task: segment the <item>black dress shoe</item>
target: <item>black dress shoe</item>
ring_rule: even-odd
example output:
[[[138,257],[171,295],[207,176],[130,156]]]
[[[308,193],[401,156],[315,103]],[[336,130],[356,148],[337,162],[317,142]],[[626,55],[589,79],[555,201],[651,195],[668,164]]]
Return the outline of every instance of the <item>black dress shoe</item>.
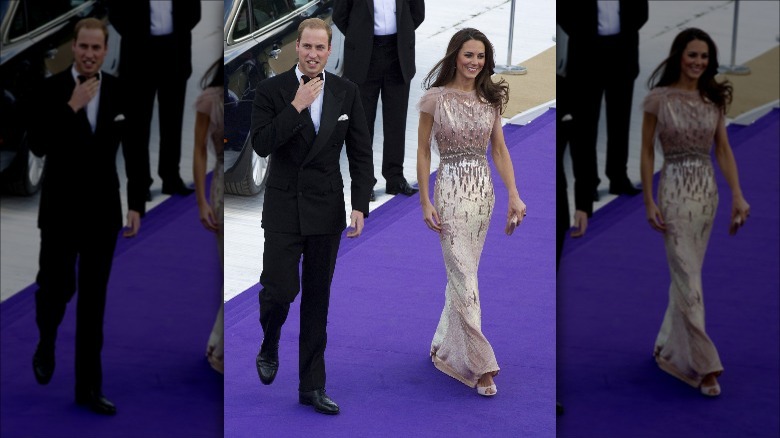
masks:
[[[338,405],[326,395],[324,388],[307,392],[299,392],[299,402],[304,405],[312,405],[317,412],[331,415],[338,414],[340,410]]]
[[[374,190],[372,189],[369,196],[369,201],[371,202],[375,202],[376,200],[376,198]]]
[[[275,379],[278,369],[279,364],[278,355],[278,345],[274,348],[269,348],[267,352],[261,349],[256,358],[256,365],[259,377],[262,383],[269,386]]]
[[[170,183],[163,183],[162,188],[162,194],[175,195],[186,196],[194,192],[194,189],[187,187],[181,180],[176,182]]]
[[[407,196],[413,195],[419,191],[419,189],[415,188],[408,184],[407,180],[403,180],[396,183],[386,184],[386,193],[392,195],[399,194],[403,194]]]
[[[44,347],[39,343],[33,358],[33,369],[36,380],[40,385],[45,385],[49,383],[53,375],[55,364],[54,347]]]
[[[635,187],[629,180],[625,180],[614,184],[610,183],[609,193],[616,195],[623,195],[634,196],[642,192],[642,190]]]
[[[84,393],[77,392],[76,397],[76,403],[87,407],[94,412],[103,415],[116,415],[116,409],[115,405],[101,394],[93,391],[88,391]]]

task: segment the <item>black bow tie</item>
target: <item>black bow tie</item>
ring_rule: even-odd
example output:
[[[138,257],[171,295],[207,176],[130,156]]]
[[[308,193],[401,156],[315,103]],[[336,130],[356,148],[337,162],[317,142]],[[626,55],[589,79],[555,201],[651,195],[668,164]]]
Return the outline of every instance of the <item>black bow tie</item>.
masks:
[[[301,78],[303,80],[304,84],[308,83],[309,81],[313,79],[306,75],[302,75]],[[324,80],[324,75],[323,73],[319,73],[317,76],[320,80]]]
[[[78,75],[77,78],[80,84],[85,82],[87,79],[87,77],[83,75]],[[94,77],[99,81],[100,79],[100,75],[98,72]]]

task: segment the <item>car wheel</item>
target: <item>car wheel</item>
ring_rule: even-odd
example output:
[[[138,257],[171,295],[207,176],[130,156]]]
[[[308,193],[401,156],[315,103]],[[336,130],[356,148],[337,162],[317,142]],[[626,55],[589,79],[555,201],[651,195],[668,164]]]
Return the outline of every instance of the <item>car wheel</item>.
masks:
[[[243,147],[239,161],[230,172],[226,172],[225,177],[225,191],[230,194],[249,196],[254,195],[260,192],[264,189],[268,174],[267,170],[270,163],[270,156],[265,158],[257,155],[249,144],[249,135],[247,138],[247,144]]]
[[[44,158],[34,155],[27,146],[24,140],[16,156],[13,163],[11,164],[12,168],[8,170],[8,176],[4,182],[4,188],[7,193],[14,195],[31,196],[38,192],[42,181],[44,165]]]

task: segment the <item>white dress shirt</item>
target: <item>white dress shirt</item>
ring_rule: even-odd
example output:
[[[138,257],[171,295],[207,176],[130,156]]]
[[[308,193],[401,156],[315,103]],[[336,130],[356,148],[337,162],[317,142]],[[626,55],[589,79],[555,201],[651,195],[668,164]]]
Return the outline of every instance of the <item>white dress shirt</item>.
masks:
[[[100,95],[100,91],[101,87],[98,87],[98,90],[96,94],[89,102],[86,106],[85,109],[89,123],[90,123],[93,133],[95,132],[96,126],[99,103]],[[75,65],[72,65],[71,71],[73,78],[77,84],[79,83],[78,76],[81,74],[76,70]]]
[[[322,110],[323,99],[324,91],[324,87],[325,75],[323,70],[323,89],[318,96],[312,103],[309,107],[310,114],[314,125],[315,131],[317,134],[319,129]],[[301,77],[305,75],[300,70],[297,64],[296,65],[295,72],[300,84]]]
[[[605,36],[615,35],[620,33],[620,17],[619,13],[620,7],[618,0],[597,0],[598,10],[598,35]]]
[[[391,35],[397,33],[396,6],[396,0],[373,0],[374,6],[374,35]]]
[[[150,3],[150,18],[151,28],[150,26],[151,35],[158,36],[171,34],[173,31],[172,4],[172,0],[152,0]],[[126,1],[139,1],[137,0],[123,0]]]

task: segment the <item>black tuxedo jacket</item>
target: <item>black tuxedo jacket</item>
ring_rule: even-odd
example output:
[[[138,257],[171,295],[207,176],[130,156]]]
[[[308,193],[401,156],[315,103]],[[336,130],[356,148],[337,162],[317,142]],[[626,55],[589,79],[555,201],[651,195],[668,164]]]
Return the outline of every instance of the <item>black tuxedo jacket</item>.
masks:
[[[150,20],[150,8],[149,1],[133,0],[111,0],[109,4],[109,20],[121,36],[121,68],[123,73],[129,69],[153,74],[148,63],[148,52],[155,49],[155,45],[151,43]],[[200,20],[201,16],[200,0],[172,0],[173,36],[176,48],[169,56],[176,56],[179,75],[186,78],[190,76],[192,71],[191,62],[191,32]]]
[[[594,51],[598,49],[595,42],[598,37],[598,8],[596,0],[579,0],[568,3],[558,11],[557,21],[569,37],[568,44],[567,74],[574,78],[586,77],[590,73],[599,75],[604,74],[599,65],[594,65]],[[638,75],[639,69],[638,55],[639,31],[648,19],[648,0],[619,0],[620,32],[618,36],[620,48],[615,55],[621,60],[614,65],[624,69],[619,74],[634,78]]]
[[[332,19],[340,31],[345,35],[344,50],[344,76],[359,84],[364,82],[367,76],[373,48],[374,22],[374,7],[373,0],[334,0]],[[401,69],[405,82],[409,83],[416,73],[415,58],[415,30],[423,22],[425,14],[424,0],[396,0],[396,14],[398,55]]]
[[[116,167],[116,157],[124,124],[118,79],[101,71],[100,97],[96,128],[93,134],[85,109],[75,112],[67,105],[76,84],[69,67],[62,72],[46,79],[36,95],[26,106],[28,113],[26,117],[29,147],[36,156],[45,157],[44,174],[41,190],[38,223],[39,228],[71,230],[75,228],[108,228],[119,231],[123,223],[119,181]],[[128,207],[143,214],[145,210],[145,193],[137,185],[137,171],[131,167],[128,177]],[[123,150],[126,159],[134,152]]]
[[[343,181],[339,163],[341,151],[345,144],[351,180],[351,209],[360,211],[368,218],[369,194],[376,182],[373,171],[373,156],[370,137],[357,87],[354,83],[326,72],[320,128],[317,136],[308,108],[299,113],[291,104],[299,86],[294,67],[289,71],[262,81],[257,88],[253,106],[251,132],[253,149],[261,156],[270,156],[264,200],[262,227],[268,231],[305,235],[338,234],[346,228]]]

